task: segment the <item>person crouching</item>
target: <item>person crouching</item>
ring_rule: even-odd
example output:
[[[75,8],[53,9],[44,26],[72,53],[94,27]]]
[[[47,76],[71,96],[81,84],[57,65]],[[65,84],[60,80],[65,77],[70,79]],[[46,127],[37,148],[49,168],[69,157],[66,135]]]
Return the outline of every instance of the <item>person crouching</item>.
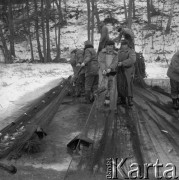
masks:
[[[120,100],[120,104],[126,104],[126,96],[128,99],[128,104],[129,106],[133,106],[133,81],[135,72],[135,68],[134,64],[136,61],[136,54],[134,50],[130,48],[127,40],[123,40],[121,43],[121,47],[118,52],[118,64],[117,77],[117,81],[118,95]]]
[[[173,107],[176,111],[177,110],[179,109],[179,51],[177,51],[173,56],[169,67],[167,73],[167,74],[170,79],[171,92],[171,96],[173,103]]]
[[[110,109],[115,110],[117,102],[116,103],[117,96],[116,77],[116,69],[118,61],[117,56],[117,52],[113,49],[115,48],[114,43],[115,45],[114,41],[110,40],[106,43],[106,46],[99,54],[98,60],[99,64],[99,88],[105,87],[107,91],[106,92],[104,105],[110,105]]]
[[[82,64],[80,65],[83,67],[85,67],[85,102],[88,104],[92,102],[94,98],[94,93],[98,88],[98,67],[97,54],[91,42],[89,41],[85,41],[84,46],[85,44],[84,51],[84,60]]]

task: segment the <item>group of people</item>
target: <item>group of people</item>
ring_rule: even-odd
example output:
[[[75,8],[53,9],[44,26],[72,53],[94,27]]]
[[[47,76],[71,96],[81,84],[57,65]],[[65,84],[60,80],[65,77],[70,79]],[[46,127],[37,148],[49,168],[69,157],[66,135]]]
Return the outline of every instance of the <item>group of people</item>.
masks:
[[[85,103],[92,103],[94,99],[95,92],[101,89],[105,89],[105,97],[104,104],[109,105],[112,109],[116,109],[117,103],[122,104],[128,104],[129,106],[133,106],[133,83],[135,72],[136,53],[135,52],[134,34],[131,29],[126,28],[122,27],[118,27],[119,36],[114,39],[113,40],[109,38],[108,28],[104,22],[99,25],[101,25],[101,36],[99,44],[98,51],[95,50],[93,44],[89,41],[85,41],[83,50],[79,49],[76,49],[71,52],[71,58],[70,62],[73,68],[74,74],[78,79],[75,84],[75,96],[79,97],[80,96],[85,95]],[[170,79],[171,91],[171,97],[173,101],[173,107],[175,110],[179,110],[179,50],[173,56],[167,74]],[[119,48],[116,52],[115,43],[121,43],[120,50]]]
[[[109,38],[108,29],[104,23],[101,24],[101,36],[97,53],[94,47],[90,41],[84,41],[84,50],[76,49],[71,52],[71,58],[70,62],[73,68],[74,75],[79,77],[75,85],[75,95],[78,96],[85,95],[85,103],[93,103],[95,95],[100,89],[105,89],[105,94],[104,105],[109,106],[113,109],[116,109],[117,103],[123,104],[133,105],[133,81],[135,72],[135,68],[134,64],[136,60],[136,55],[134,49],[134,36],[130,29],[120,27],[118,28],[119,36],[113,40]],[[121,42],[121,47],[117,52],[115,46],[115,42]]]

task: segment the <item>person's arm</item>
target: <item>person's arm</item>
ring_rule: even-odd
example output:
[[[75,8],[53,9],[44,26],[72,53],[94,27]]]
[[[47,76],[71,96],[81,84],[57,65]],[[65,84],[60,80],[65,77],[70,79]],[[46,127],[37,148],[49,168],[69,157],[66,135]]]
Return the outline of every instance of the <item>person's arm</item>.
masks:
[[[81,64],[82,62],[83,64],[83,51],[79,51],[81,52],[78,52],[77,57],[77,63]]]
[[[89,49],[86,49],[85,52],[84,57],[84,61],[82,62],[86,65],[89,61],[90,63],[91,57],[92,59],[92,54]]]
[[[110,68],[113,72],[116,68],[118,63],[118,57],[117,53],[116,53],[110,66]]]
[[[136,61],[136,54],[134,50],[131,50],[129,53],[129,58],[121,62],[121,65],[125,67],[129,67],[133,65]]]

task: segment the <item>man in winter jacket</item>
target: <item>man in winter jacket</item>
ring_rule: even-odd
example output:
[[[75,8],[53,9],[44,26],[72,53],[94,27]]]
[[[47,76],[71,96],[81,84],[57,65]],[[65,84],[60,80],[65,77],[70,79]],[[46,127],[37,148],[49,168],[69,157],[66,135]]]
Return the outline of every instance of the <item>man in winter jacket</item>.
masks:
[[[116,73],[116,69],[118,61],[117,54],[117,53],[114,49],[114,45],[115,45],[114,41],[110,40],[106,43],[106,47],[100,52],[98,57],[99,67],[99,88],[104,87],[105,87],[106,91],[105,100],[105,105],[110,105],[110,109],[115,110],[116,108],[117,102],[117,98]]]
[[[125,105],[126,101],[126,96],[128,99],[128,104],[129,106],[133,106],[133,100],[132,102],[133,96],[133,80],[135,72],[135,68],[134,64],[136,60],[136,55],[134,50],[129,47],[129,43],[127,40],[123,40],[121,43],[121,47],[118,52],[118,63],[117,78],[118,96],[120,97],[122,105],[124,103]]]
[[[135,44],[134,39],[134,34],[132,30],[128,28],[124,28],[121,26],[118,28],[119,36],[113,40],[118,43],[121,41],[122,37],[129,42],[129,47],[133,49],[134,49],[134,42]]]
[[[79,97],[83,92],[84,94],[85,78],[85,73],[83,68],[78,74],[78,72],[80,68],[80,66],[83,61],[83,50],[79,49],[76,49],[71,52],[71,57],[70,62],[72,66],[74,73],[75,76],[79,76],[77,78],[77,80],[75,84],[75,96]]]
[[[85,41],[84,46],[85,44],[84,53],[84,60],[82,64],[80,65],[85,68],[85,95],[86,103],[91,103],[91,98],[96,90],[98,89],[98,67],[97,54],[91,42],[89,41]]]
[[[100,34],[101,34],[99,45],[98,49],[98,53],[105,47],[106,43],[109,39],[109,34],[108,29],[105,23],[103,22],[101,22],[100,25],[101,30]]]
[[[171,95],[173,102],[173,107],[176,111],[177,110],[179,109],[179,49],[173,56],[169,67],[167,73],[167,74],[170,79],[171,91]]]

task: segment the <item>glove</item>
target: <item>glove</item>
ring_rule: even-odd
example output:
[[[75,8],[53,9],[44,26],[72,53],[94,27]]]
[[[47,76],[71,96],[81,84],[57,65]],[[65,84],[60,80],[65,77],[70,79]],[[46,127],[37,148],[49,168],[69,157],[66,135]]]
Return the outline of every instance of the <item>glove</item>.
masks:
[[[122,66],[122,62],[120,62],[119,61],[118,66]]]
[[[111,69],[107,69],[107,73],[110,73],[111,71]]]
[[[105,75],[106,75],[106,70],[103,70],[102,74]]]
[[[80,62],[79,64],[78,62],[76,66],[78,67],[81,66]]]
[[[82,62],[81,67],[84,67],[85,65],[85,63],[83,63]]]

